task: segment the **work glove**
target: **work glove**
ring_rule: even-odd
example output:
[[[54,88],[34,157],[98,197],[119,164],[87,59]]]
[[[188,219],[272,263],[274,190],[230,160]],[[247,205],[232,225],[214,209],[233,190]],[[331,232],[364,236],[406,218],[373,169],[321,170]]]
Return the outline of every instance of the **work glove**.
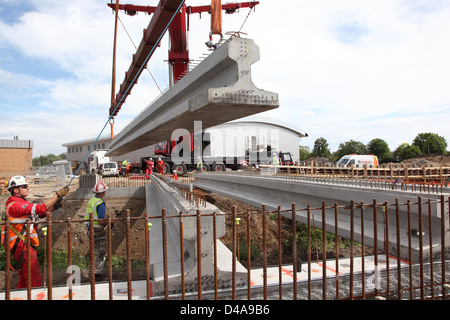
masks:
[[[66,186],[62,188],[57,191],[56,190],[56,194],[57,194],[59,198],[61,198],[67,195],[69,191],[69,187],[67,186]]]
[[[61,198],[60,197],[54,205],[54,209],[56,210],[64,206],[64,199]]]

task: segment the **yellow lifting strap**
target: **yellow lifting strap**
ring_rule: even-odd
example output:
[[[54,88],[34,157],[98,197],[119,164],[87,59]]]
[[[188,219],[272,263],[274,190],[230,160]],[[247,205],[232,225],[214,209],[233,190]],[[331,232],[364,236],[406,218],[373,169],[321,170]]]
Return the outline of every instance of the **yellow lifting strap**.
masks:
[[[211,0],[211,34],[216,34],[221,35],[222,33],[222,9],[221,0]]]

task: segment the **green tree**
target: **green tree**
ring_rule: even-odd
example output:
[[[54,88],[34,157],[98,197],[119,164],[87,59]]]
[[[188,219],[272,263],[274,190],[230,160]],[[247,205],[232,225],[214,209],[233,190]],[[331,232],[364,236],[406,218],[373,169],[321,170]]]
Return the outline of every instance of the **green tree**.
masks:
[[[423,154],[446,154],[447,143],[446,139],[434,133],[419,133],[413,141],[413,145],[417,146]]]
[[[310,151],[309,147],[300,145],[299,148],[300,161],[303,161],[309,158],[310,156]]]
[[[416,156],[421,154],[421,152],[418,146],[414,145],[410,145],[407,143],[403,143],[394,151],[393,156],[395,161],[399,162],[416,157]]]
[[[373,154],[377,156],[381,164],[382,163],[391,161],[392,157],[391,156],[391,152],[387,143],[383,139],[377,138],[370,141],[367,146],[367,150],[369,154]]]
[[[335,155],[336,159],[340,159],[343,156],[349,154],[363,154],[361,155],[367,154],[367,149],[365,145],[361,142],[352,140],[340,144],[338,149],[335,153]]]
[[[315,139],[315,141],[313,151],[312,151],[310,156],[313,157],[322,157],[329,158],[331,154],[329,147],[329,145],[326,139],[322,137]]]
[[[56,155],[52,153],[51,153],[44,156],[41,155],[41,156],[33,158],[32,161],[32,165],[36,167],[48,165],[52,165],[53,161],[61,160],[61,157]]]

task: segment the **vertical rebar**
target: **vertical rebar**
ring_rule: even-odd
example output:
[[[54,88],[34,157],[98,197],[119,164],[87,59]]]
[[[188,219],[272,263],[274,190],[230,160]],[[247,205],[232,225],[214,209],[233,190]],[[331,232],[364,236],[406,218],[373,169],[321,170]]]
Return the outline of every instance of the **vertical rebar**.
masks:
[[[279,296],[279,300],[282,300],[282,251],[281,230],[281,206],[278,206],[277,213],[277,222],[278,242],[278,268]]]
[[[413,298],[413,274],[412,267],[413,269],[412,254],[412,244],[411,223],[411,205],[410,200],[407,200],[407,210],[408,230],[408,249],[409,269],[409,275],[410,295],[410,300],[414,299]]]
[[[351,301],[353,298],[353,293],[354,273],[354,217],[355,213],[354,211],[355,207],[354,200],[351,200],[351,204],[350,231],[350,292],[349,297]]]
[[[109,299],[113,301],[113,287],[112,282],[113,278],[112,273],[112,240],[111,236],[112,224],[111,217],[109,213],[107,213],[107,237],[108,235],[107,242],[107,251],[108,267],[108,271],[109,291]]]
[[[297,286],[297,274],[298,270],[297,251],[297,234],[296,209],[296,205],[293,201],[293,203],[291,203],[292,234],[293,240],[292,246],[293,262],[293,299],[297,301],[297,293],[298,295]],[[280,233],[280,237],[281,239],[281,235]]]
[[[151,225],[153,225],[149,222],[148,213],[145,213],[145,251],[146,269],[146,273],[145,271],[146,277],[146,286],[147,292],[146,297],[147,295],[147,300],[150,300],[152,293],[150,279],[150,233]]]
[[[11,263],[10,254],[11,256],[10,245],[10,235],[9,237],[10,225],[9,215],[7,212],[5,215],[5,233],[4,237],[5,245],[5,300],[10,300],[10,291]]]
[[[446,250],[445,240],[446,224],[450,222],[449,219],[449,214],[446,213],[445,208],[445,199],[444,195],[441,195],[440,200],[441,223],[441,231],[440,229],[441,235],[441,271],[442,295],[442,299],[445,300],[446,298],[446,290],[445,286],[446,278]],[[450,213],[450,197],[448,198],[449,208],[448,207]]]
[[[365,214],[364,207],[364,202],[360,202],[361,208],[361,235],[361,246],[362,250],[361,255],[361,263],[363,272],[362,273],[362,298],[365,299],[366,284],[365,271],[365,242],[364,221],[364,212]]]
[[[423,254],[423,241],[422,210],[422,198],[418,196],[418,218],[419,240],[419,253],[420,275],[420,292],[421,300],[424,300],[424,275]]]
[[[251,219],[250,213],[250,209],[247,209],[246,219],[247,225],[247,297],[249,301],[251,298],[251,238],[250,234],[251,232],[251,228],[250,224],[251,222],[250,217]]]
[[[91,300],[95,300],[95,263],[94,242],[94,227],[93,212],[89,212],[89,239],[90,261],[90,274],[91,296]]]
[[[432,220],[431,203],[431,199],[428,199],[428,219],[429,231],[428,229],[429,237],[429,260],[431,261],[430,266],[430,273],[431,293],[431,297],[433,301],[435,296],[434,293],[434,288],[435,284],[434,279],[434,274],[433,251],[432,246],[433,248],[432,237]]]
[[[311,218],[310,206],[308,203],[307,208],[307,242],[308,270],[308,300],[311,300],[311,277],[312,279],[311,272]]]
[[[217,233],[216,218],[217,214],[215,210],[213,213],[213,239],[212,237],[213,245],[213,250],[214,250],[213,254],[214,274],[214,286],[215,300],[218,300],[218,276],[217,271],[218,273],[217,262]]]
[[[130,235],[131,231],[130,220],[130,209],[126,209],[126,248],[127,254],[126,252],[127,258],[127,290],[128,300],[132,300],[132,281],[131,260],[131,246]]]
[[[396,217],[396,240],[397,244],[396,248],[397,252],[397,284],[398,300],[401,300],[402,296],[402,289],[401,274],[401,259],[400,230],[400,210],[399,199],[397,198],[395,199]]]
[[[180,211],[180,222],[179,220],[180,228],[180,258],[181,282],[182,299],[185,300],[185,283],[184,254],[184,228],[183,217],[183,213],[184,212]]]
[[[202,300],[202,263],[201,259],[202,255],[201,249],[202,251],[201,242],[202,239],[201,234],[201,217],[200,210],[198,209],[196,210],[197,226],[197,273],[198,281],[197,279],[198,287],[198,300]]]
[[[163,240],[163,262],[164,282],[164,292],[165,300],[169,299],[168,278],[168,271],[167,250],[167,227],[166,214],[166,210],[164,207],[162,210],[162,232]]]
[[[233,206],[232,211],[232,291],[233,291],[232,295],[232,299],[235,300],[236,298],[236,206]]]
[[[384,214],[384,218],[385,236],[384,234],[385,240],[385,246],[384,246],[386,261],[386,291],[388,301],[390,298],[390,263],[389,236],[389,215],[388,204],[386,201],[383,206]]]
[[[326,251],[327,251],[326,230],[326,202],[322,200],[322,266],[322,290],[323,300],[326,300],[327,284],[327,280],[326,282],[327,276],[326,277],[327,268],[327,255]]]
[[[262,206],[262,211],[263,239],[263,284],[264,300],[267,300],[267,227],[266,206],[264,203]]]
[[[31,251],[31,247],[30,238],[31,240],[30,233],[30,220],[28,217],[26,220],[26,235],[27,233],[26,242],[26,258],[27,278],[27,299],[31,301]]]
[[[51,214],[47,215],[47,244],[46,242],[47,248],[47,266],[48,270],[47,274],[48,278],[48,292],[47,296],[48,300],[52,300],[52,223]]]
[[[335,281],[336,291],[336,300],[339,300],[339,261],[338,263],[339,257],[339,245],[338,224],[338,204],[334,202],[335,227],[335,263],[336,277]]]
[[[72,227],[71,220],[72,219],[68,218],[68,236],[67,234],[68,240],[68,264],[70,273],[70,277],[71,281],[69,285],[69,300],[71,300],[74,298],[72,297],[73,293],[72,285],[73,283],[72,278],[73,274],[72,265]]]
[[[374,285],[375,291],[375,296],[378,296],[379,292],[378,289],[378,279],[379,281],[378,274],[378,233],[377,228],[378,230],[377,211],[377,203],[376,199],[373,199],[373,219],[374,239],[374,258],[375,278],[375,287]]]

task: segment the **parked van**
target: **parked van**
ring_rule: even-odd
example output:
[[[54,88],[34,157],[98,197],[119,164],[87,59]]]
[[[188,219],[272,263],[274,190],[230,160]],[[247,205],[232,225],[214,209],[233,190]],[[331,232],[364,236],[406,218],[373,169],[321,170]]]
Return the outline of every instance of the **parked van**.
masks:
[[[100,165],[99,169],[99,173],[103,175],[101,176],[119,176],[119,170],[118,166],[116,162],[108,162]]]
[[[349,154],[351,155],[346,155],[341,158],[337,163],[337,165],[350,166],[359,167],[363,167],[367,164],[367,167],[371,167],[375,168],[378,167],[378,160],[377,156],[373,155],[363,155]]]

